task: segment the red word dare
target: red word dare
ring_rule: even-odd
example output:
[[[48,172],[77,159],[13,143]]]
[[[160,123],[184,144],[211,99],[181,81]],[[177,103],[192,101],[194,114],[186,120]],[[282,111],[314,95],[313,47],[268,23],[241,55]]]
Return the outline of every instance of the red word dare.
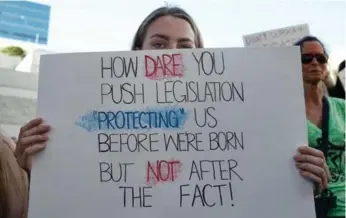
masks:
[[[147,55],[144,56],[145,62],[145,76],[150,79],[155,80],[159,80],[164,78],[181,77],[184,75],[183,58],[181,54],[164,54],[154,57]]]

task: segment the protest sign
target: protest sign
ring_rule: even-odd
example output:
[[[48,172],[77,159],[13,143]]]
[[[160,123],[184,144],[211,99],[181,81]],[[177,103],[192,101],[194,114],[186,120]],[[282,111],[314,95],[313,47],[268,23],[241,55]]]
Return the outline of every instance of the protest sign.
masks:
[[[35,160],[32,172],[29,218],[44,217],[54,218],[137,217],[164,218],[219,217],[314,218],[314,209],[312,184],[300,176],[293,159],[297,147],[307,143],[307,137],[299,49],[294,47],[276,49],[251,49],[245,48],[197,49],[67,54],[51,54],[42,56],[38,96],[38,115],[53,127],[47,148]]]
[[[292,26],[276,29],[251,34],[243,36],[243,40],[245,48],[246,47],[267,47],[272,46],[270,47],[283,46],[291,46],[300,39],[305,36],[309,35],[309,26],[306,24],[300,24],[302,25],[298,25]]]

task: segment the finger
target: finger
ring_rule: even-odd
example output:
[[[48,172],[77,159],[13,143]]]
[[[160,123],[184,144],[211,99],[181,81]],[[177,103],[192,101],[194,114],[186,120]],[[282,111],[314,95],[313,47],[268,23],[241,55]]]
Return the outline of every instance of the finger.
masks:
[[[43,119],[41,118],[36,118],[30,121],[26,124],[20,129],[20,136],[26,131],[42,123],[43,121]]]
[[[300,171],[300,173],[302,176],[315,182],[321,186],[322,182],[321,178],[309,172],[305,171]],[[321,188],[323,189],[322,186]]]
[[[332,179],[331,174],[329,170],[329,167],[328,167],[326,162],[325,161],[324,168],[327,175],[328,181],[330,181]]]
[[[325,167],[325,160],[323,158],[310,155],[298,154],[299,155],[295,155],[294,159],[298,162],[306,162],[322,167],[322,168]]]
[[[48,136],[47,134],[44,134],[40,135],[34,135],[26,137],[21,138],[18,144],[19,144],[20,149],[24,149],[29,146],[35,144],[44,142],[48,140]]]
[[[36,144],[27,148],[26,150],[25,148],[24,155],[27,158],[31,156],[33,156],[37,153],[44,149],[46,146],[46,144],[44,143],[39,143],[41,144]]]
[[[307,146],[302,146],[298,148],[299,153],[304,154],[310,155],[323,158],[324,160],[324,156],[323,152],[317,149]]]
[[[27,137],[27,136],[43,134],[49,132],[50,128],[50,126],[48,125],[41,124],[39,125],[34,127],[24,132],[23,131],[22,137]]]
[[[297,168],[301,170],[302,171],[308,172],[313,175],[320,178],[321,182],[320,184],[322,188],[326,186],[328,182],[327,180],[327,176],[325,171],[324,168],[308,163],[304,162],[306,163],[296,163]]]

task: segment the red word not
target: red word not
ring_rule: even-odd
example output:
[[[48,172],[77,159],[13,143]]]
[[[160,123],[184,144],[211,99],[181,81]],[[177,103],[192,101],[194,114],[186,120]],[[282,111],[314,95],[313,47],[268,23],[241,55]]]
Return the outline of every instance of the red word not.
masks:
[[[173,55],[165,54],[160,55],[162,56],[157,56],[156,58],[146,55],[144,56],[145,60],[145,76],[150,79],[157,80],[165,78],[180,77],[184,76],[184,69],[183,65],[182,56],[181,54],[171,54]]]
[[[171,182],[176,180],[181,170],[181,166],[182,166],[181,162],[177,160],[165,161],[167,160],[157,160],[156,162],[150,163],[148,160],[147,167],[146,178],[146,182],[149,184],[154,185],[161,182]]]

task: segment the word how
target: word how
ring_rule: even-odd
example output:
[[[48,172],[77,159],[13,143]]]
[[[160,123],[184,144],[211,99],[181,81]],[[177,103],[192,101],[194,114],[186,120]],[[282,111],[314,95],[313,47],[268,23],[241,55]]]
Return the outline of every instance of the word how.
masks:
[[[131,57],[127,58],[123,57],[116,56],[118,57],[109,57],[109,61],[106,61],[106,58],[101,57],[101,78],[105,78],[105,74],[107,71],[109,79],[110,78],[117,78],[130,77],[130,73],[131,75],[132,73],[133,77],[137,77],[138,63],[138,57],[133,58]]]

